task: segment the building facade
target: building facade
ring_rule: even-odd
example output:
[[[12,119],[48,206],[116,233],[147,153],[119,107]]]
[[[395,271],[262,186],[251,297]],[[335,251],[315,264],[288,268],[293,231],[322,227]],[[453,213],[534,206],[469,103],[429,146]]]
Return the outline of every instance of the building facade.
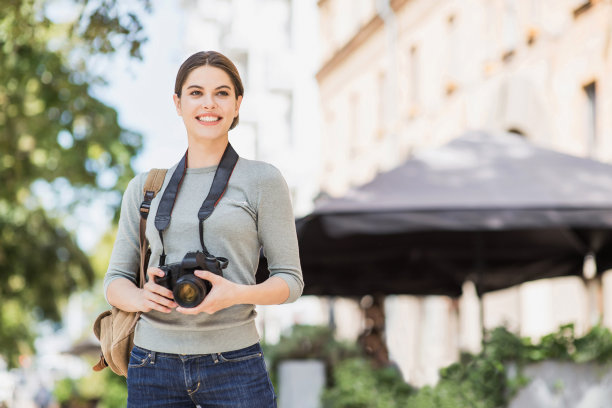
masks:
[[[186,21],[183,28],[184,48],[187,54],[203,50],[217,50],[229,57],[237,66],[245,87],[245,93],[240,112],[240,125],[230,132],[230,140],[242,156],[269,162],[279,168],[288,182],[297,214],[305,214],[311,209],[313,196],[318,192],[318,159],[319,145],[318,130],[317,88],[314,75],[319,64],[317,26],[317,10],[315,0],[182,0]]]
[[[520,134],[537,145],[575,155],[612,163],[612,0],[318,0],[322,62],[317,73],[322,119],[321,166],[320,189],[333,196],[340,196],[353,186],[367,182],[380,172],[397,166],[417,150],[441,145],[468,130],[510,131]],[[387,341],[391,356],[399,365],[406,379],[415,384],[431,383],[436,380],[438,368],[453,361],[461,349],[476,350],[480,342],[479,306],[472,287],[467,287],[460,302],[439,298],[390,297],[387,301]],[[603,314],[604,323],[612,325],[610,278],[604,274],[603,285],[570,278],[534,282],[486,295],[482,301],[484,327],[489,328],[504,324],[523,335],[536,337],[554,330],[562,323],[575,322],[578,332],[585,330]]]

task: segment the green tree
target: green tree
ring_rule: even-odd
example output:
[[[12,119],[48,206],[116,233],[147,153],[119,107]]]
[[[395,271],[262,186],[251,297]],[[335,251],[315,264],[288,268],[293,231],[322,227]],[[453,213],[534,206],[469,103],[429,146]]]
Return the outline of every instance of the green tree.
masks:
[[[140,59],[140,47],[145,39],[142,27],[136,13],[150,10],[149,0],[130,2],[131,7],[114,0],[73,0],[69,5],[79,12],[72,21],[56,24],[48,18],[49,8],[57,6],[57,2],[37,0],[0,0],[0,322],[0,352],[13,366],[18,355],[31,352],[33,337],[33,323],[42,319],[58,320],[62,306],[71,292],[90,286],[93,280],[93,271],[88,259],[63,223],[65,217],[78,204],[110,194],[118,196],[133,175],[130,161],[141,147],[141,136],[118,125],[117,112],[91,95],[93,85],[102,84],[104,80],[91,72],[92,63],[122,52]],[[34,185],[46,185],[55,195],[36,195]],[[44,200],[57,202],[53,207]],[[114,211],[119,200],[115,198]]]

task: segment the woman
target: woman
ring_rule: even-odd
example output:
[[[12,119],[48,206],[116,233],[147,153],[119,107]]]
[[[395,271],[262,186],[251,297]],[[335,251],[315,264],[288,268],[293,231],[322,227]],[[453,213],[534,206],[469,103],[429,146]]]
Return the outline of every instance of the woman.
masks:
[[[146,235],[152,248],[146,283],[141,290],[133,284],[139,263],[139,210],[146,173],[139,175],[130,182],[123,198],[118,232],[105,280],[105,292],[108,302],[122,310],[144,312],[137,325],[128,374],[128,407],[271,407],[276,406],[274,392],[266,370],[255,324],[255,306],[293,302],[301,295],[303,286],[293,214],[287,185],[277,169],[266,163],[238,158],[223,194],[211,215],[199,226],[198,212],[209,192],[217,168],[228,146],[228,131],[237,125],[244,88],[236,68],[230,60],[215,51],[193,54],[181,66],[176,77],[174,103],[187,131],[188,147],[185,160],[168,170],[162,189],[152,201],[149,214],[155,215],[173,175],[181,163],[186,167],[181,181],[177,185],[168,225],[160,230],[153,216],[148,216]],[[228,264],[220,276],[204,269],[193,272],[197,277],[210,282],[211,288],[202,302],[193,307],[179,306],[168,288],[155,282],[166,274],[158,265],[180,263],[188,252],[203,250],[228,259]],[[270,276],[264,283],[254,284],[261,246],[268,260]]]

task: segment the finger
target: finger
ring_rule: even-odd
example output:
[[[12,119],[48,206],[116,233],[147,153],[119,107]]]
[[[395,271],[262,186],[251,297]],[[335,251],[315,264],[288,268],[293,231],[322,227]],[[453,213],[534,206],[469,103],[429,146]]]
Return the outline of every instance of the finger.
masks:
[[[167,306],[171,306],[171,301],[167,300],[160,296],[142,289],[142,305],[140,309],[143,312],[148,312],[152,310],[157,310],[164,313],[169,313],[172,308],[164,306],[163,302],[169,305]]]
[[[178,306],[173,300],[168,298],[154,293],[150,293],[148,296],[148,300],[169,308],[175,308]]]
[[[215,312],[208,309],[209,308],[204,309],[199,307],[191,308],[187,308],[179,306],[175,310],[180,313],[188,315],[196,315],[201,313],[212,314]]]
[[[187,308],[179,306],[176,309],[177,312],[188,315],[193,315],[198,314],[201,312],[197,309],[199,308]]]
[[[164,313],[169,313],[173,310],[160,304],[153,301],[147,301],[147,305],[149,308],[149,310],[155,310]]]
[[[147,269],[147,274],[149,278],[149,280],[153,280],[154,276],[163,277],[165,276],[165,272],[160,269],[156,267],[151,267]]]
[[[165,312],[177,307],[178,305],[172,300],[149,291],[145,290],[143,296],[146,307],[148,307]]]
[[[210,295],[209,295],[198,305],[194,307],[190,308],[179,306],[175,310],[181,313],[191,315],[195,315],[204,312],[210,314],[212,314],[211,313],[207,311],[208,299]]]
[[[174,299],[173,294],[173,292],[166,288],[156,283],[152,280],[149,280],[144,286],[145,289],[150,292],[159,294],[160,295],[169,299]]]
[[[218,275],[213,273],[209,271],[199,270],[197,270],[193,273],[197,276],[202,279],[208,280],[213,285],[220,281],[223,278]]]

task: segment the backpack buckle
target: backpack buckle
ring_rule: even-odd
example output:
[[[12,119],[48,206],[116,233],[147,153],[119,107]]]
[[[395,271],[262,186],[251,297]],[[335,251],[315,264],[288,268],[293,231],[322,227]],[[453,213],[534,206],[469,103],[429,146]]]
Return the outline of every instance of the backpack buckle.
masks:
[[[155,191],[146,191],[145,196],[144,194],[144,199],[140,207],[140,212],[141,216],[146,220],[150,211],[151,202],[155,195]]]

